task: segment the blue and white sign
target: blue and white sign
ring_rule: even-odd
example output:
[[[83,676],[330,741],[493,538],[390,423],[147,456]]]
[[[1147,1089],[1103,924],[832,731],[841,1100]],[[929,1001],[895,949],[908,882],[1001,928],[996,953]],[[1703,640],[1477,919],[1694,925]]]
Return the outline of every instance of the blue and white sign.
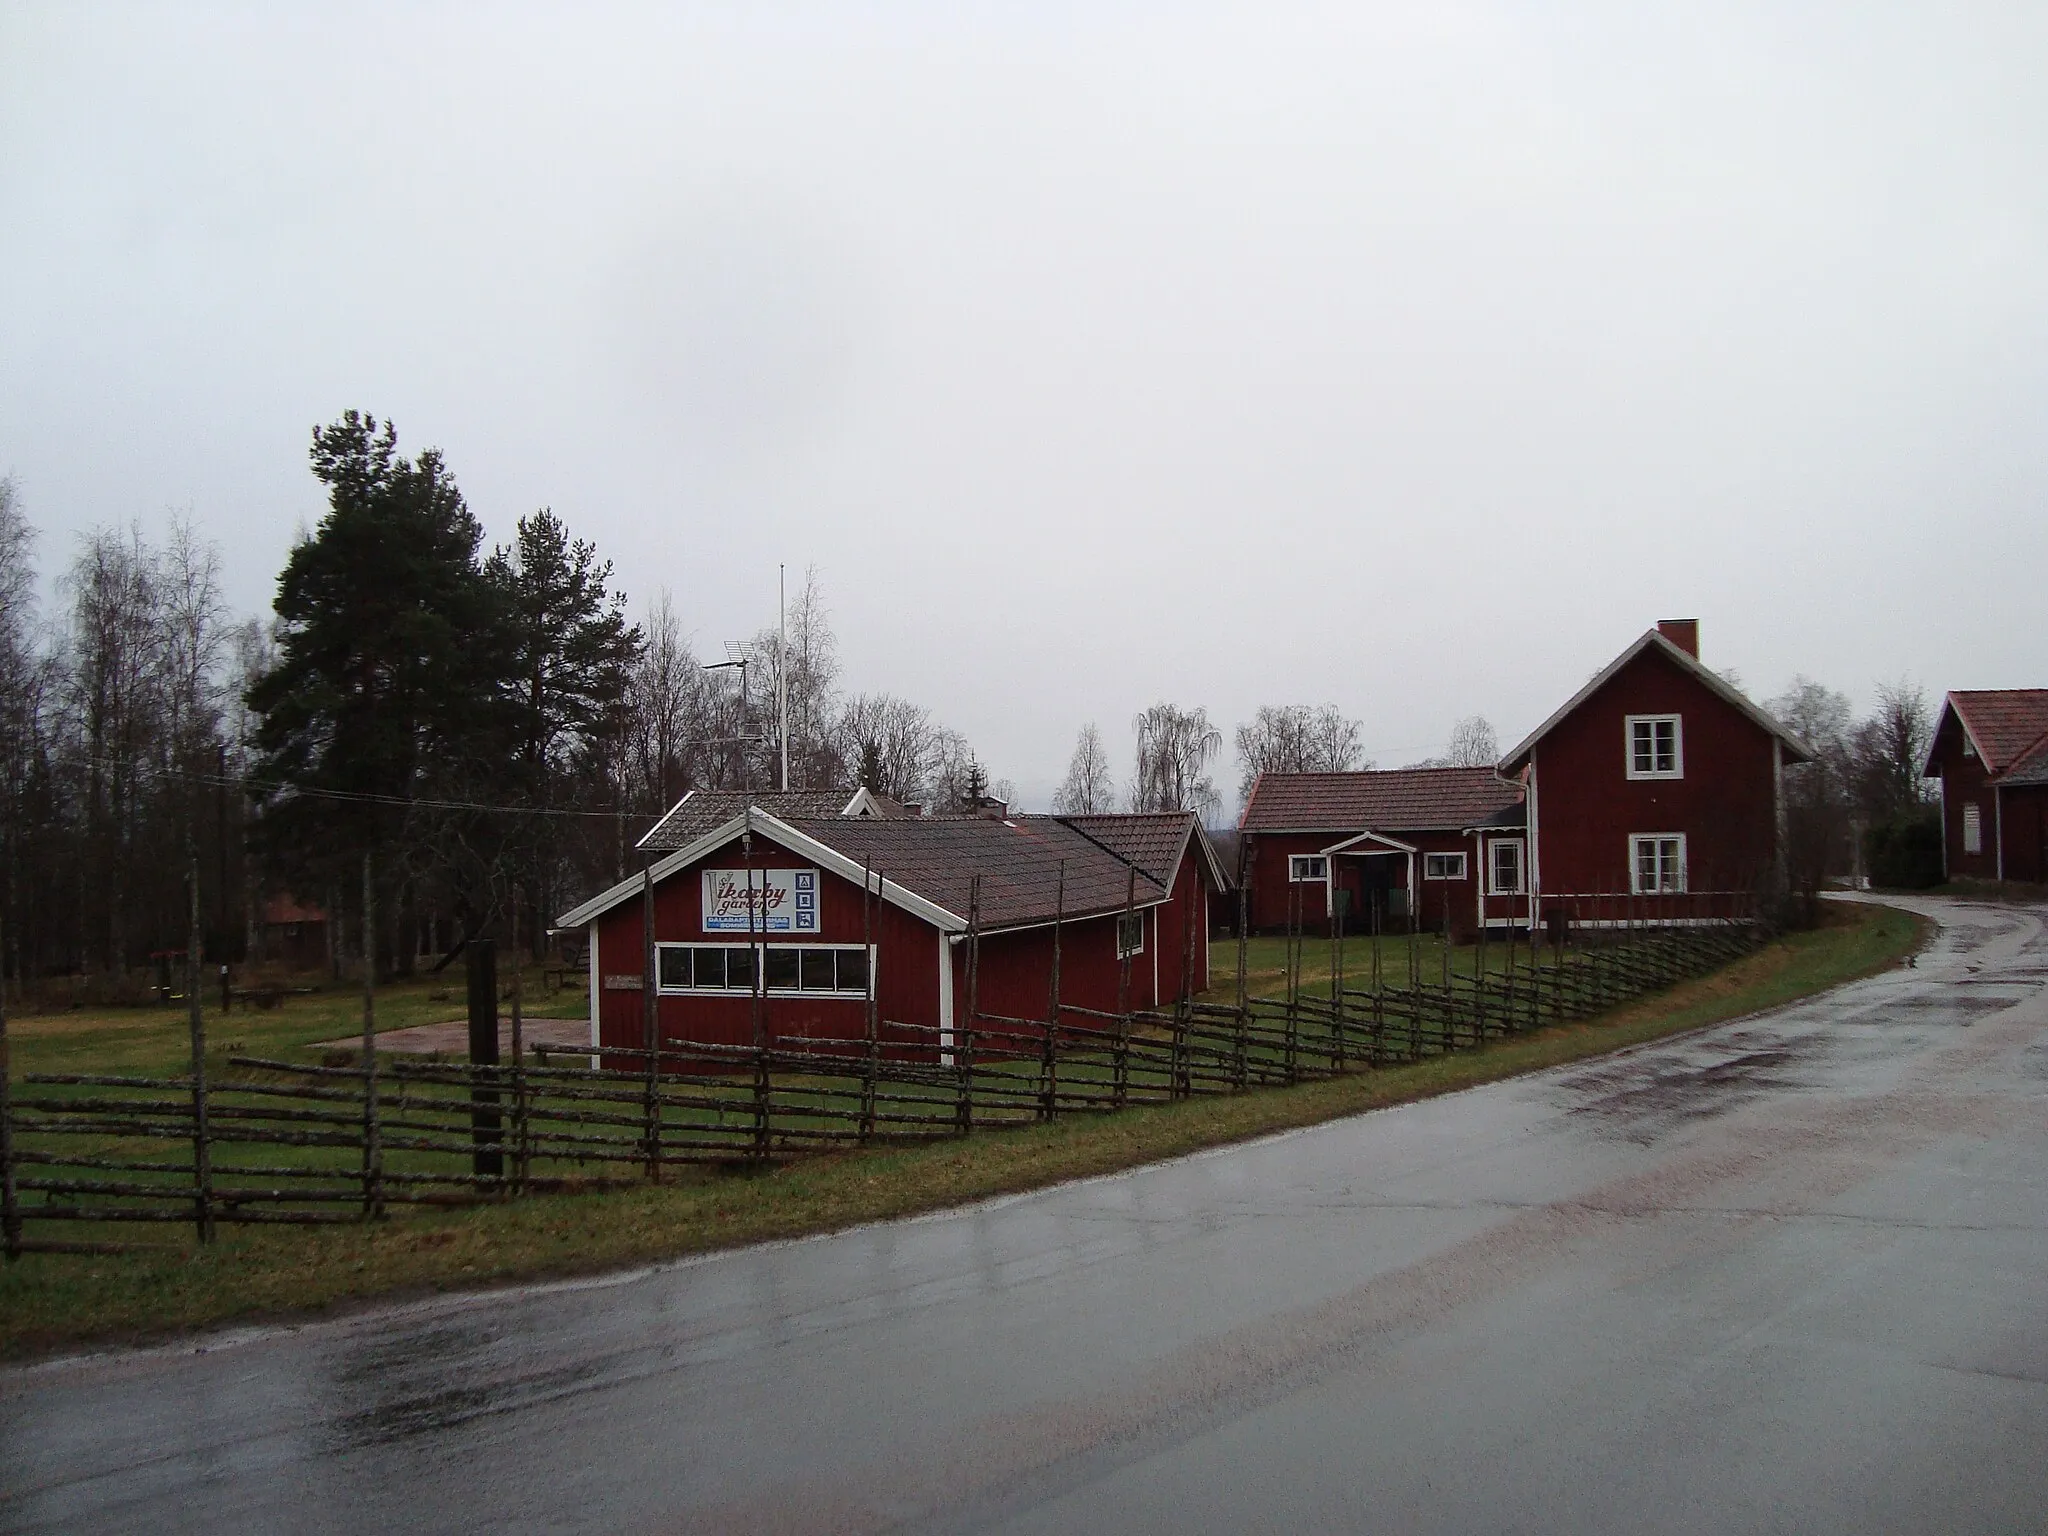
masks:
[[[702,871],[703,930],[708,933],[817,934],[821,932],[821,884],[818,869],[706,869]]]

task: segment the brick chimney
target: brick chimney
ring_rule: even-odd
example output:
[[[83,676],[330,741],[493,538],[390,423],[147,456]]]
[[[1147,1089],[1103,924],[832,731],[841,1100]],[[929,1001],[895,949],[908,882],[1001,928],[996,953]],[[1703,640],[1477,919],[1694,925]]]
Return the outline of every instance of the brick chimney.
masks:
[[[1695,659],[1699,660],[1699,624],[1697,619],[1661,619],[1656,626],[1659,634]]]

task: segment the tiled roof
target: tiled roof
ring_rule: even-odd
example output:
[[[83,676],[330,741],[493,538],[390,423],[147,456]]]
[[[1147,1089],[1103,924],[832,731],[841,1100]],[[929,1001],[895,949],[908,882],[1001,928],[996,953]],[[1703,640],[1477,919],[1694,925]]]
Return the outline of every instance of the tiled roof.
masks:
[[[778,818],[881,877],[963,918],[968,917],[973,876],[980,875],[979,914],[983,927],[1006,927],[1050,920],[1058,909],[1073,915],[1122,909],[1133,886],[1136,903],[1146,906],[1165,898],[1165,883],[1141,869],[1131,880],[1132,866],[1093,839],[1053,817],[1035,816],[1004,819],[982,816],[907,818],[854,818],[833,816]]]
[[[2040,745],[2000,777],[1999,782],[2008,785],[2035,785],[2048,784],[2048,738],[2044,740]]]
[[[670,850],[682,847],[741,813],[751,804],[780,818],[838,815],[850,802],[854,793],[845,789],[820,791],[756,792],[698,789],[688,793],[635,845],[643,849]]]
[[[1504,814],[1520,811],[1523,793],[1519,786],[1502,782],[1491,767],[1324,773],[1268,773],[1256,781],[1239,826],[1246,832],[1462,829],[1481,824],[1497,824]]]
[[[1171,882],[1195,819],[1193,812],[1162,812],[1156,813],[1073,815],[1058,818],[1165,885]]]
[[[2048,744],[2048,689],[2017,689],[2013,690],[1958,690],[1948,694],[1948,701],[1963,722],[1983,759],[1986,771],[1993,776],[2026,773],[2023,782],[2040,782],[2032,776],[2048,767],[2035,759]]]

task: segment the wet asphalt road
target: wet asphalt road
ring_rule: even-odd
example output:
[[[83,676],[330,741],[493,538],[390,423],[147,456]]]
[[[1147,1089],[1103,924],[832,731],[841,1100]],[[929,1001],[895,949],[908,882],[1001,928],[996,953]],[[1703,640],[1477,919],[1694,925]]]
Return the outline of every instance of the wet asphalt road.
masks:
[[[1949,926],[1921,963],[1812,1003],[1607,1059],[1189,1160],[948,1215],[573,1285],[537,1288],[0,1375],[0,1530],[601,1529],[615,1531],[2008,1531],[2048,1529],[2048,943],[2041,912],[1929,903]]]

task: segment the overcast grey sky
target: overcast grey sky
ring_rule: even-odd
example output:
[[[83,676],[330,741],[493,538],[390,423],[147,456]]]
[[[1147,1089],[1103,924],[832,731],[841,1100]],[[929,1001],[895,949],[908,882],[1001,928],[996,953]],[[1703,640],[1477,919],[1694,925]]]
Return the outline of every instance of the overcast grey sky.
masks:
[[[1336,701],[1385,767],[1439,750],[1456,716],[1484,712],[1509,744],[1658,616],[1699,616],[1707,659],[1765,698],[1803,671],[1866,701],[1873,681],[1908,674],[1930,687],[2048,685],[2041,595],[2048,558],[2048,7],[1899,5],[1431,4],[1401,5],[401,6],[0,6],[0,473],[13,472],[52,570],[86,527],[187,508],[224,547],[233,601],[263,611],[293,535],[323,510],[305,461],[309,430],[354,405],[395,417],[407,447],[439,445],[493,537],[544,503],[600,545],[637,601],[666,584],[701,649],[773,621],[776,562],[821,569],[850,682],[925,702],[1041,804],[1089,718],[1126,759],[1131,716],[1158,698],[1206,706],[1226,732],[1261,703]]]

